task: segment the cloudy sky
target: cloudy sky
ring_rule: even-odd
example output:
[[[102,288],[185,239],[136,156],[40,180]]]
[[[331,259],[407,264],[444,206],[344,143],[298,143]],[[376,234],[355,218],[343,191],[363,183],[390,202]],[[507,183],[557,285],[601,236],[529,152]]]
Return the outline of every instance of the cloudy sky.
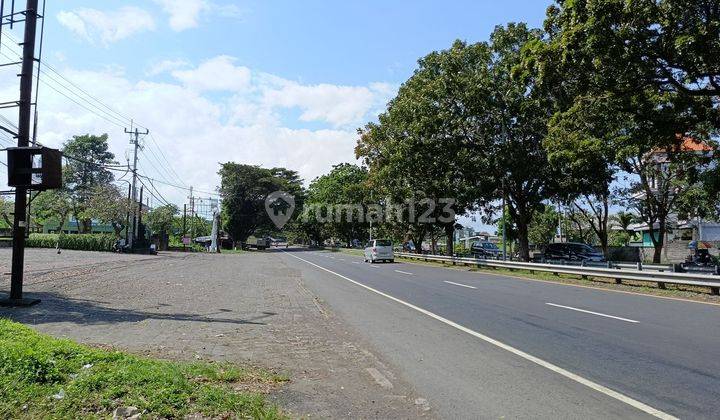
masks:
[[[41,73],[38,139],[46,145],[57,146],[74,134],[108,134],[117,160],[124,164],[129,144],[123,129],[129,127],[131,118],[151,131],[139,163],[142,173],[167,182],[212,191],[217,184],[218,162],[232,161],[269,166],[284,166],[298,171],[307,182],[328,171],[333,164],[355,160],[353,152],[357,128],[376,117],[401,83],[411,75],[417,59],[431,51],[448,47],[455,38],[471,41],[485,40],[496,24],[522,20],[539,27],[549,0],[380,1],[284,0],[231,1],[227,0],[52,0],[47,3],[43,60],[50,66]],[[17,99],[17,68],[0,68],[0,102]],[[18,48],[9,33],[4,32],[0,60],[10,62]],[[168,200],[181,204],[188,192],[158,183],[157,188]],[[15,113],[4,113],[10,120],[17,121]]]

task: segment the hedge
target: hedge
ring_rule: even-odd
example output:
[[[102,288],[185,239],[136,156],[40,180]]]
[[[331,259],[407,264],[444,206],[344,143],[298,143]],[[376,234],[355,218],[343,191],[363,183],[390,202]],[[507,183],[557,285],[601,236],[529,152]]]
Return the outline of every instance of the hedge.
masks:
[[[92,251],[112,251],[116,240],[115,234],[63,234],[60,240],[60,249]],[[31,234],[26,242],[26,247],[43,248],[55,248],[58,242],[59,234]]]

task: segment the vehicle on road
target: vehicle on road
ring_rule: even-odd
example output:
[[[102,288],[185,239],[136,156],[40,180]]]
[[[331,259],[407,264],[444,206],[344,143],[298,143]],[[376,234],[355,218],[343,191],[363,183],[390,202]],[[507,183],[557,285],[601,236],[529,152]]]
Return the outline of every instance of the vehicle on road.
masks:
[[[264,250],[270,248],[272,244],[272,239],[268,237],[263,237],[261,238],[257,238],[254,244],[251,243],[250,246],[258,249],[259,250]]]
[[[377,261],[394,262],[394,254],[392,241],[387,239],[375,239],[368,242],[364,250],[364,254],[365,262],[373,263]]]
[[[582,261],[589,262],[604,262],[605,258],[603,253],[597,251],[589,245],[582,243],[577,243],[569,242],[567,243],[552,243],[547,245],[544,250],[543,255],[544,260]]]
[[[477,258],[482,258],[489,259],[487,258],[496,259],[502,252],[497,245],[491,242],[485,241],[480,241],[472,243],[470,251],[472,255]]]

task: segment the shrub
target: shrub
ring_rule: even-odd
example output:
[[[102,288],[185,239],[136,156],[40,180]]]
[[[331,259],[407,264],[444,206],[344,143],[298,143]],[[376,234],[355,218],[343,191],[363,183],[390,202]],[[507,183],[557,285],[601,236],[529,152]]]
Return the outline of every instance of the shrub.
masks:
[[[109,234],[68,234],[64,235],[54,234],[31,234],[26,242],[26,247],[43,248],[55,248],[59,239],[61,249],[92,251],[112,251],[116,240],[115,235]]]

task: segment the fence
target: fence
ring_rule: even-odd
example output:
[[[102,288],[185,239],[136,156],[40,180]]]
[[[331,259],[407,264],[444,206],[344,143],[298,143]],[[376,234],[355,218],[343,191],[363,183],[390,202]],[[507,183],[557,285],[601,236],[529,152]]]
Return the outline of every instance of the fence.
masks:
[[[672,284],[705,287],[709,288],[711,294],[716,295],[720,294],[720,275],[714,274],[686,273],[673,272],[673,266],[653,265],[639,263],[635,264],[610,263],[599,266],[587,264],[575,265],[493,260],[473,258],[401,253],[397,253],[396,256],[406,258],[428,261],[433,261],[458,265],[527,270],[533,272],[549,272],[557,275],[562,274],[578,275],[584,278],[590,277],[609,278],[613,279],[619,284],[624,280],[650,282],[657,283],[659,288],[664,289],[666,284]]]

